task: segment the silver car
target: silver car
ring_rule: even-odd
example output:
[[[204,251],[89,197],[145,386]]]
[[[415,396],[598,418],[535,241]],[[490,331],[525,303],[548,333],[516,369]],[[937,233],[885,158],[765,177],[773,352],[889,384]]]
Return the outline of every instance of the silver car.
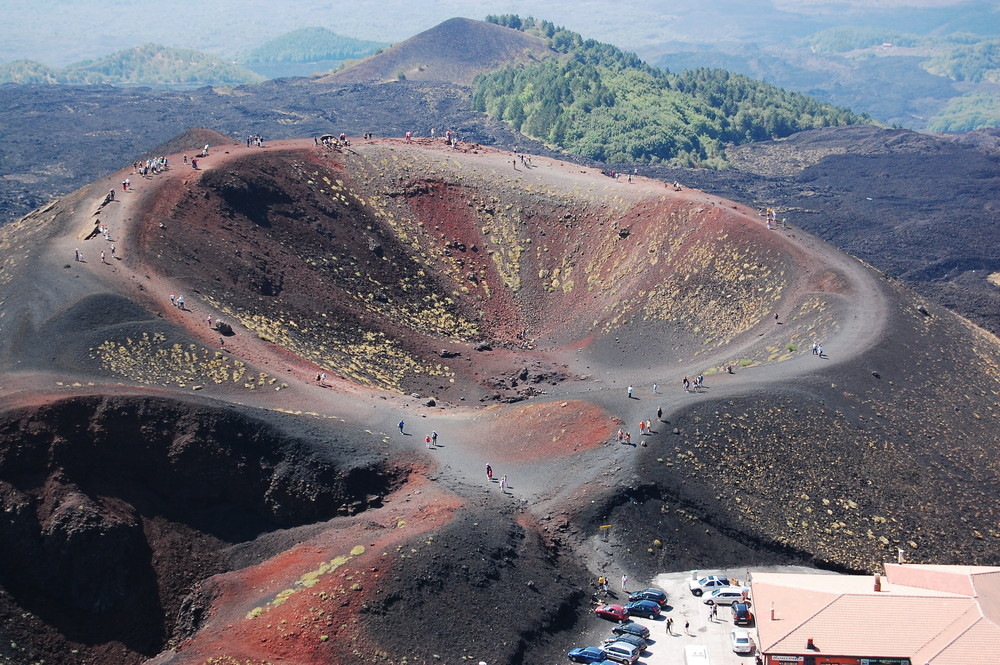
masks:
[[[737,602],[745,602],[750,590],[745,587],[721,587],[711,592],[705,599],[704,603],[710,605],[716,604],[721,605],[731,605]]]
[[[616,661],[625,665],[631,665],[637,661],[641,655],[642,649],[626,642],[616,641],[603,647],[607,659]]]

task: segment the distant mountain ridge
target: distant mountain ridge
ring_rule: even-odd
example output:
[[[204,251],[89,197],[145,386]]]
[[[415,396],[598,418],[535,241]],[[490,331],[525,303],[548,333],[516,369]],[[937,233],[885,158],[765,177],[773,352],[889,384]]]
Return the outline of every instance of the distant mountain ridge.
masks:
[[[343,70],[319,79],[321,83],[349,84],[353,83],[384,82],[402,79],[425,81],[442,81],[470,86],[476,75],[494,70],[504,66],[535,62],[555,54],[541,38],[501,26],[465,18],[453,18],[393,46],[383,52]]]
[[[265,78],[241,66],[221,58],[190,49],[176,49],[154,44],[146,44],[141,46],[116,52],[103,58],[75,63],[62,69],[55,69],[33,61],[23,60],[0,64],[0,83],[91,85],[95,84],[197,87],[208,85],[238,85],[263,82]]]
[[[247,52],[240,60],[244,63],[309,62],[328,60],[343,60],[364,57],[390,45],[386,42],[362,40],[340,35],[322,27],[310,27],[289,32]]]

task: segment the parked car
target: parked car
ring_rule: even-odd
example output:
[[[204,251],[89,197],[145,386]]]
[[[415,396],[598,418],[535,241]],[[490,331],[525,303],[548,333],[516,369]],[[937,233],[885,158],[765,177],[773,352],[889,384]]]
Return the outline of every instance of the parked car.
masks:
[[[661,612],[660,604],[650,600],[640,600],[626,605],[625,608],[630,616],[642,616],[651,619],[657,618]]]
[[[729,578],[724,576],[708,576],[697,579],[693,579],[689,580],[689,587],[693,595],[700,596],[704,593],[720,587],[730,586],[730,582]]]
[[[732,604],[736,602],[745,602],[746,595],[750,592],[746,587],[722,587],[712,591],[709,595],[703,602],[708,605],[719,604]]]
[[[619,641],[605,646],[604,649],[607,659],[628,665],[635,663],[640,657],[642,650],[626,642]]]
[[[650,632],[647,627],[632,621],[629,621],[613,627],[612,632],[617,635],[628,634],[636,635],[645,639],[648,639]]]
[[[569,651],[567,655],[570,660],[576,663],[582,663],[587,664],[598,663],[606,659],[606,654],[604,650],[598,647],[589,646],[581,648],[575,648]]]
[[[749,654],[753,652],[755,645],[747,629],[743,628],[735,628],[730,633],[730,638],[733,651],[740,654]]]
[[[653,588],[650,588],[645,590],[629,594],[629,601],[649,600],[655,602],[661,606],[665,605],[667,601],[667,594],[661,590]]]
[[[753,615],[746,602],[737,602],[732,604],[732,609],[733,621],[735,625],[749,626],[753,621]]]
[[[629,613],[627,609],[620,605],[613,604],[609,605],[604,605],[597,607],[593,612],[599,617],[616,621],[626,621],[629,617]]]
[[[602,642],[605,646],[616,641],[622,641],[632,644],[642,650],[646,649],[647,643],[646,639],[640,636],[627,633],[621,634],[613,634]]]

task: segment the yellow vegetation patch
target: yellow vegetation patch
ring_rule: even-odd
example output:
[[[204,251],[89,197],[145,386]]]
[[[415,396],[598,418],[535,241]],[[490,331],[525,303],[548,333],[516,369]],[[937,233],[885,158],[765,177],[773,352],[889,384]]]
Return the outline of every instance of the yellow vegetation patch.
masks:
[[[256,607],[246,614],[246,619],[255,619],[262,615],[271,607],[276,607],[281,605],[294,595],[317,584],[322,577],[338,569],[348,562],[352,557],[362,555],[365,550],[364,546],[356,546],[351,551],[351,555],[343,555],[335,557],[328,561],[324,561],[314,570],[305,573],[289,587],[277,593],[272,601],[263,606]]]
[[[253,382],[246,382],[247,370],[245,364],[220,352],[193,344],[183,345],[177,343],[169,344],[162,333],[144,334],[136,340],[128,338],[123,342],[108,340],[91,351],[91,356],[99,359],[103,370],[146,384],[189,386],[204,382],[242,384],[249,389],[274,383],[275,379],[262,372]]]

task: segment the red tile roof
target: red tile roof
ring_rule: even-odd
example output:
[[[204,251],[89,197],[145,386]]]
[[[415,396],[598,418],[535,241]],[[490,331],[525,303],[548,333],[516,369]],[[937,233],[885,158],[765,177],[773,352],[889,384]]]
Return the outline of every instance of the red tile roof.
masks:
[[[881,581],[881,591],[874,591],[874,576],[806,574],[755,573],[751,582],[759,636],[758,644],[762,653],[855,656],[908,657],[916,665],[945,665],[995,662],[1000,638],[1000,568],[956,566],[918,566],[889,564]],[[815,648],[806,648],[810,638]]]

